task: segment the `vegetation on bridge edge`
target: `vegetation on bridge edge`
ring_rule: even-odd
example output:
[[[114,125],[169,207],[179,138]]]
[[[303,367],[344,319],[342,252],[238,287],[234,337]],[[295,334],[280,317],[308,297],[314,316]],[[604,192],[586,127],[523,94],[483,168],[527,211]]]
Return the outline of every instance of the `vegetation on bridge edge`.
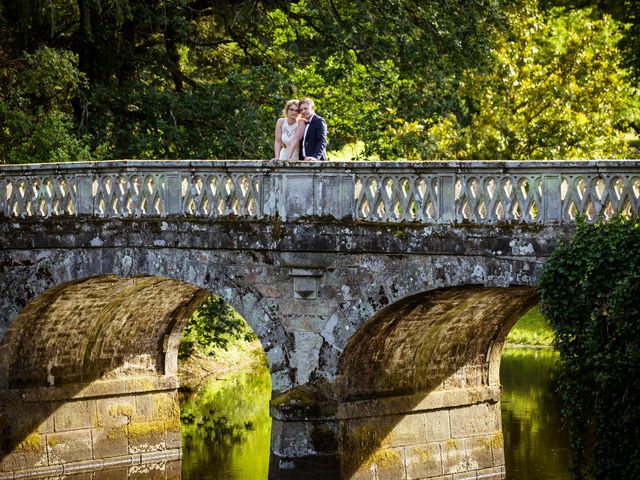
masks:
[[[560,245],[545,264],[538,289],[543,313],[548,318],[555,333],[555,343],[561,358],[559,389],[563,403],[563,416],[571,437],[574,475],[576,479],[627,480],[640,478],[640,409],[640,250],[640,219],[618,217],[610,221],[600,221],[596,224],[578,223],[577,231],[571,240]]]

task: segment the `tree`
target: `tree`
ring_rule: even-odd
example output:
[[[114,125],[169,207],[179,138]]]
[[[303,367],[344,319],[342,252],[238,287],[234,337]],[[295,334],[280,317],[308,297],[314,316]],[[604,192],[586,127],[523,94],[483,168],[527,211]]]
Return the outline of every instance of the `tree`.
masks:
[[[498,0],[419,2],[415,0],[390,2],[331,0],[270,1],[228,0],[224,1],[188,0],[28,0],[24,2],[3,1],[3,17],[8,44],[17,51],[31,51],[34,45],[44,44],[71,50],[79,56],[79,66],[89,80],[85,93],[74,100],[75,121],[92,138],[91,147],[103,146],[101,154],[117,158],[139,158],[211,156],[227,158],[266,158],[271,151],[270,131],[285,98],[313,94],[326,109],[323,113],[330,120],[337,118],[332,137],[333,147],[359,137],[366,140],[372,153],[387,153],[383,124],[391,108],[413,119],[456,105],[455,80],[465,67],[485,65],[491,40],[502,19]],[[367,98],[365,109],[369,115],[365,125],[358,107],[361,98]],[[254,119],[269,118],[268,127],[257,131]],[[245,98],[225,94],[226,90],[250,92]],[[272,90],[259,89],[265,75]]]
[[[33,53],[22,56],[11,56],[7,50],[0,49],[0,159],[10,163],[61,162],[89,158],[89,153],[83,142],[76,135],[71,108],[71,101],[85,84],[85,76],[77,69],[77,57],[70,52],[46,47],[42,47]]]
[[[206,355],[215,355],[216,349],[226,349],[230,340],[236,339],[252,340],[256,338],[255,334],[246,322],[231,306],[218,296],[212,294],[194,313],[188,320],[184,330],[179,349],[179,358],[186,358],[198,351]]]
[[[630,70],[635,79],[636,87],[640,81],[640,2],[633,0],[542,0],[542,6],[546,9],[556,6],[563,6],[574,9],[586,9],[594,18],[600,18],[604,15],[609,15],[623,25],[622,35],[619,39],[619,43],[621,48],[624,53],[623,60],[623,65]]]
[[[447,114],[429,130],[434,157],[492,159],[623,158],[631,154],[617,125],[623,123],[627,102],[633,102],[633,91],[628,84],[626,72],[621,66],[622,57],[615,44],[620,35],[618,25],[608,16],[593,21],[588,10],[552,10],[545,16],[537,9],[537,0],[519,2],[510,14],[512,34],[504,37],[500,48],[496,51],[499,61],[498,67],[488,75],[470,70],[459,92],[468,107],[462,115]]]
[[[640,477],[640,415],[637,406],[640,401],[640,240],[640,219],[620,217],[608,222],[600,221],[594,225],[579,221],[576,233],[570,241],[559,246],[545,263],[538,289],[543,314],[550,320],[561,357],[559,388],[563,404],[563,416],[570,432],[573,460],[573,472],[576,479],[595,478],[602,480],[630,480]]]

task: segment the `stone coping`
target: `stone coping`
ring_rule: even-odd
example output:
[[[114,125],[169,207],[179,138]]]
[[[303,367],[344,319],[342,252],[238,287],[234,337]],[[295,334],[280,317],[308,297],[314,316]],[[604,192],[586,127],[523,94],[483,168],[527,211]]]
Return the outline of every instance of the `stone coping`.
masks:
[[[570,160],[479,160],[433,161],[416,162],[401,160],[369,161],[338,161],[316,162],[293,161],[289,162],[277,162],[269,166],[265,160],[248,159],[244,160],[181,159],[177,160],[162,159],[158,160],[123,159],[83,162],[24,164],[0,164],[0,173],[25,173],[99,170],[112,169],[158,169],[169,170],[173,167],[183,169],[200,169],[210,167],[236,169],[259,168],[266,171],[285,169],[289,171],[298,169],[306,171],[323,170],[338,170],[342,171],[375,169],[416,171],[484,169],[529,169],[544,170],[550,168],[577,168],[582,169],[595,168],[604,169],[611,168],[640,169],[640,160],[630,159]]]
[[[181,449],[170,449],[161,451],[133,454],[93,460],[37,468],[33,469],[8,472],[0,472],[0,480],[10,480],[28,478],[47,478],[80,473],[101,469],[107,469],[126,466],[137,466],[148,464],[163,462],[176,461],[181,459],[182,453]]]
[[[21,388],[0,390],[0,405],[13,405],[17,403],[33,403],[51,401],[66,401],[100,397],[119,396],[138,393],[175,390],[179,387],[179,382],[176,376],[137,376],[111,380],[99,380],[88,383],[79,383],[48,387]]]
[[[494,403],[500,400],[502,391],[500,386],[489,386],[455,390],[441,390],[425,393],[353,401],[339,403],[336,416],[338,420],[403,414],[434,410],[446,409],[484,403]]]

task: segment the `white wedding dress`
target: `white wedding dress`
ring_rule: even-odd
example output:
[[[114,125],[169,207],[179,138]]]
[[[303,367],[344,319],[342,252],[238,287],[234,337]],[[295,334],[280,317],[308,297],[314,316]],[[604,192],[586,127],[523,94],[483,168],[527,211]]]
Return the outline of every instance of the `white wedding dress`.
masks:
[[[281,128],[281,139],[282,147],[279,153],[279,160],[285,160],[285,161],[289,159],[297,161],[299,158],[299,143],[295,147],[291,156],[289,155],[291,143],[292,143],[297,131],[299,127],[297,122],[292,125],[288,123],[287,119],[284,119]]]

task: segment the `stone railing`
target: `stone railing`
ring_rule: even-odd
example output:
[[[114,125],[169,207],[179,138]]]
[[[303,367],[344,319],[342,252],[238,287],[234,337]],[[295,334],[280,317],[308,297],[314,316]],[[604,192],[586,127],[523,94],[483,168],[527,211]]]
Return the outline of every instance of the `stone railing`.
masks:
[[[498,222],[536,223],[571,223],[580,214],[592,222],[601,215],[608,219],[617,212],[638,215],[640,211],[640,161],[450,162],[411,163],[405,162],[358,162],[290,163],[271,166],[255,161],[136,161],[22,165],[0,165],[0,216],[16,218],[88,215],[102,217],[163,217],[172,215],[215,218],[229,216],[253,219],[276,217],[287,220],[313,216],[376,222],[457,223],[491,224]]]

